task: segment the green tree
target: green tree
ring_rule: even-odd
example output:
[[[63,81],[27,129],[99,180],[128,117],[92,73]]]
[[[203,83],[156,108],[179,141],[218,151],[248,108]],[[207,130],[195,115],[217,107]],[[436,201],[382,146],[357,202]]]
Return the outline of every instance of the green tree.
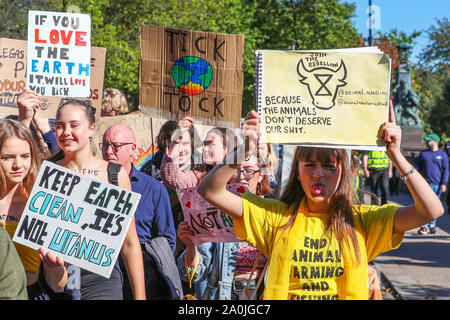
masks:
[[[450,24],[448,18],[443,18],[442,20],[436,19],[437,26],[433,25],[426,31],[429,39],[429,44],[424,49],[420,56],[421,60],[421,68],[443,76],[448,78],[450,70],[449,66],[450,62]]]
[[[424,129],[426,133],[436,132],[443,141],[450,139],[450,79],[449,74],[450,70],[449,66],[450,42],[450,27],[448,19],[445,18],[441,20],[436,20],[436,25],[431,25],[427,32],[429,43],[421,53],[419,65],[417,69],[417,78],[420,82],[420,88],[419,95],[422,99],[421,110],[421,114],[424,124]]]
[[[362,46],[359,40],[361,36],[352,25],[351,19],[354,15],[355,8],[354,4],[342,3],[336,0],[284,0],[280,1],[274,0],[263,1],[253,0],[246,0],[254,13],[253,27],[258,31],[258,38],[251,39],[255,44],[257,49],[288,50],[304,50],[331,49],[353,47]],[[255,107],[254,80],[255,61],[254,52],[250,52],[252,59],[246,61],[246,70],[245,79],[246,87],[244,93],[243,116],[251,109]]]
[[[27,0],[0,0],[0,37],[22,40],[27,40],[28,16],[28,10],[42,10],[43,7],[50,11],[56,8],[52,4],[51,0],[37,0],[33,1]]]
[[[378,47],[382,51],[390,56],[392,65],[391,64],[392,70],[396,69],[400,63],[400,60],[398,54],[397,45],[401,43],[407,43],[413,45],[415,39],[421,35],[421,31],[414,31],[410,34],[400,31],[396,29],[392,29],[386,33],[378,32],[376,34],[373,45]]]
[[[442,95],[438,99],[430,117],[436,131],[440,134],[442,141],[450,141],[450,78],[447,79],[444,84],[443,89]]]

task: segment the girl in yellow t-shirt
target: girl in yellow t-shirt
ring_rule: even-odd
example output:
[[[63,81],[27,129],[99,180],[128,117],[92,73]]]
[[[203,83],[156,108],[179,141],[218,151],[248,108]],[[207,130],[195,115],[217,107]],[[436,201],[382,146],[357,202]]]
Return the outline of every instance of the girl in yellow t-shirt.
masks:
[[[353,177],[346,151],[341,149],[305,147],[299,147],[295,153],[290,176],[280,200],[262,199],[248,193],[241,197],[226,190],[226,184],[237,166],[231,160],[214,168],[201,182],[198,188],[200,195],[213,205],[233,217],[236,234],[242,239],[249,242],[269,258],[269,266],[263,299],[368,299],[368,263],[378,255],[399,246],[405,231],[418,227],[442,215],[444,210],[440,201],[420,174],[416,172],[400,151],[401,139],[401,130],[396,121],[391,103],[390,110],[390,120],[380,127],[379,138],[385,142],[388,156],[398,169],[406,183],[415,201],[414,205],[402,208],[395,205],[371,206],[354,203]],[[238,158],[238,163],[257,150],[257,141],[259,133],[259,115],[254,111],[250,111],[242,125],[242,132],[247,137],[245,145],[241,145],[227,160]]]

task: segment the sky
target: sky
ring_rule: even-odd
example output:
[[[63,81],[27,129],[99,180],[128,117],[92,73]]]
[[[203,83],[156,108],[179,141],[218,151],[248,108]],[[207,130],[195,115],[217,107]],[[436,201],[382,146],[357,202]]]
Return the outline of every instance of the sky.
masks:
[[[413,47],[409,59],[414,63],[418,62],[417,55],[425,48],[428,43],[428,37],[425,31],[432,25],[437,26],[436,19],[441,19],[445,17],[450,18],[450,0],[372,0],[372,7],[377,6],[379,10],[376,8],[372,11],[374,15],[379,11],[378,20],[372,19],[372,35],[375,36],[377,30],[386,33],[393,29],[397,29],[398,32],[402,31],[409,35],[414,31],[423,31],[420,37],[417,37],[413,43]],[[368,15],[367,10],[369,6],[369,0],[340,0],[340,2],[354,3],[356,6],[355,13],[356,17],[353,18],[353,25],[366,39],[369,33],[368,22]],[[379,26],[379,30],[374,28]]]

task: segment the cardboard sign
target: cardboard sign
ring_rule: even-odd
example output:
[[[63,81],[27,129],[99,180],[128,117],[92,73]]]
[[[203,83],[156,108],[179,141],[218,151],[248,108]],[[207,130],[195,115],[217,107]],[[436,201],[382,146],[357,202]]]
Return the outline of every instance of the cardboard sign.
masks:
[[[263,50],[257,52],[257,91],[258,109],[261,116],[262,143],[303,144],[359,149],[384,150],[384,145],[376,139],[380,125],[388,119],[390,88],[390,58],[377,49],[371,48],[350,50],[304,51],[277,51]]]
[[[140,199],[140,194],[112,185],[106,182],[91,178],[44,160],[13,238],[14,241],[37,250],[42,247],[53,252],[61,257],[67,262],[103,276],[109,278]]]
[[[151,117],[167,119],[180,119],[185,116],[190,116],[197,120],[203,120],[205,125],[215,125],[233,128],[238,127],[242,107],[244,35],[225,34],[191,31],[144,25],[141,32],[140,87],[140,109],[151,109],[146,111]]]
[[[191,228],[195,234],[192,240],[197,245],[206,242],[232,242],[239,241],[235,234],[232,218],[216,208],[209,203],[198,194],[196,186],[195,188],[179,189],[176,191],[184,214],[184,221],[188,221]],[[248,188],[244,185],[238,184],[230,184],[226,186],[228,190],[236,194],[248,192]]]
[[[17,99],[21,92],[25,91],[26,85],[27,53],[27,41],[3,38],[0,38],[0,113],[14,115],[18,115]],[[106,56],[106,49],[98,47],[91,47],[90,71],[92,76],[90,83],[90,93],[88,98],[96,109],[96,119],[100,117],[104,77],[105,62]],[[48,118],[55,118],[57,108],[63,98],[51,96],[43,96],[42,116]],[[80,98],[82,101],[87,99]]]
[[[41,95],[46,96],[78,97],[87,98],[90,94],[90,75],[91,20],[89,15],[73,13],[41,11],[29,11],[28,22],[27,88],[36,92]]]

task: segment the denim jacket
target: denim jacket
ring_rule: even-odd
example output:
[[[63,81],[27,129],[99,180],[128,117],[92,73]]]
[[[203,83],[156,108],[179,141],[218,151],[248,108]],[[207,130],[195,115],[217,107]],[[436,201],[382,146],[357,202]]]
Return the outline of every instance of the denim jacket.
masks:
[[[195,289],[195,295],[197,299],[208,300],[231,300],[232,281],[233,282],[239,242],[214,243],[210,242],[206,242],[197,246],[199,254],[199,262],[194,274],[192,276],[192,283]],[[187,273],[185,265],[185,250],[177,259],[177,264],[182,280],[189,283],[189,279]],[[191,274],[195,268],[187,268]]]

